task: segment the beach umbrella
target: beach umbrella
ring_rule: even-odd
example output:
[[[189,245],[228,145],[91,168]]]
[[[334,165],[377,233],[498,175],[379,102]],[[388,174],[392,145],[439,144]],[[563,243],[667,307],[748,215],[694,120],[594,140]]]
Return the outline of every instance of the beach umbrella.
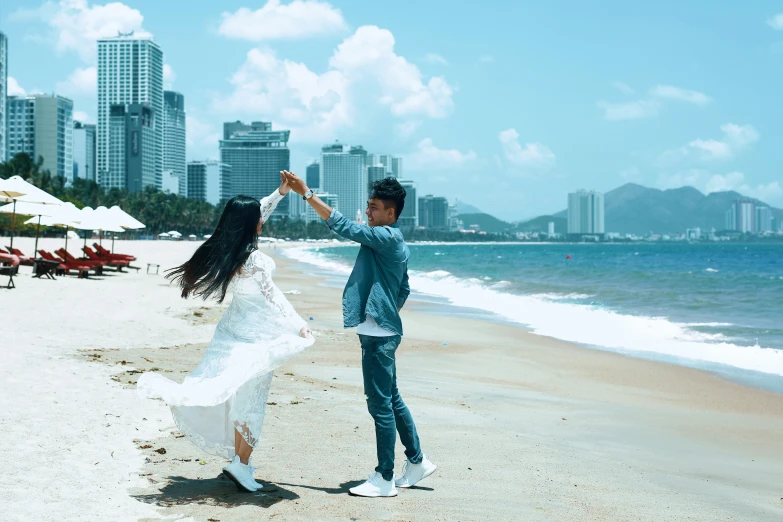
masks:
[[[65,238],[65,249],[67,249],[69,234],[69,228],[78,226],[80,219],[80,210],[72,202],[66,202],[60,206],[49,206],[50,210],[44,215],[39,215],[35,218],[29,220],[24,224],[31,224],[36,223],[40,226],[54,226],[65,227],[66,231]],[[37,251],[37,241],[36,243],[36,253]]]
[[[108,209],[108,211],[114,219],[116,223],[120,225],[123,229],[130,230],[134,230],[146,228],[146,225],[142,223],[126,212],[121,209],[120,207],[116,205]],[[112,253],[114,246],[114,241],[112,241]]]
[[[27,203],[41,205],[63,205],[62,201],[30,183],[24,180],[19,176],[13,176],[1,182],[0,189],[0,201],[12,203],[5,206],[11,208],[5,211],[12,213],[12,223],[10,243],[12,249],[15,229],[15,219],[18,203]],[[40,215],[36,213],[26,215]]]
[[[122,232],[125,230],[112,220],[111,216],[108,215],[106,207],[99,207],[94,210],[90,207],[85,207],[79,212],[80,222],[74,228],[87,231],[99,231],[101,238],[104,231],[111,232]],[[84,242],[84,246],[86,246],[87,238],[85,235]]]

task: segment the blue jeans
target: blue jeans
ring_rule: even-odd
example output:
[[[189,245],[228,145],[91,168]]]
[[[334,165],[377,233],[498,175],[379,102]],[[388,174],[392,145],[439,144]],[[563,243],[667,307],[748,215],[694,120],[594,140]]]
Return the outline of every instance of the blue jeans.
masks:
[[[365,393],[369,412],[373,418],[375,423],[378,466],[374,469],[381,474],[385,480],[392,480],[394,470],[394,452],[396,441],[396,433],[399,433],[400,439],[405,448],[405,455],[413,463],[420,463],[423,457],[417,432],[413,419],[398,390],[396,380],[396,371],[395,352],[401,341],[401,336],[379,337],[359,335],[362,348],[362,365]]]

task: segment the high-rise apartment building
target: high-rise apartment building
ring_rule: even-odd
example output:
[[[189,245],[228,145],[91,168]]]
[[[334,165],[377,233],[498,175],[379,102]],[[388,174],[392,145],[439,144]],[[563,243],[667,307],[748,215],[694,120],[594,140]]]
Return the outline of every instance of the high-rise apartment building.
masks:
[[[367,203],[367,171],[365,167],[366,153],[362,147],[350,147],[338,143],[322,146],[321,158],[322,188],[324,192],[337,196],[340,204],[340,212],[351,220],[362,215]]]
[[[762,234],[770,232],[773,232],[774,228],[773,229],[774,217],[772,211],[768,206],[755,206],[755,233]]]
[[[0,32],[0,162],[4,161],[12,156],[8,155],[6,131],[7,133],[7,100],[8,56],[8,42],[4,33]]]
[[[416,183],[410,180],[399,179],[398,181],[406,191],[405,202],[403,210],[398,219],[398,225],[403,232],[413,230],[419,227],[419,204],[417,194],[417,187]]]
[[[158,146],[154,110],[146,104],[115,104],[110,107],[109,120],[109,153],[107,169],[101,183],[106,186],[125,189],[131,192],[138,192],[149,186],[162,188],[162,174],[157,169],[157,156]]]
[[[320,189],[321,183],[320,181],[321,177],[320,169],[320,165],[317,161],[313,161],[306,169],[306,182],[309,188],[313,190]]]
[[[737,231],[741,233],[752,233],[756,232],[756,208],[755,201],[750,199],[738,199],[733,202],[732,205],[726,213],[726,229]]]
[[[392,157],[392,164],[391,173],[393,177],[399,179],[403,177],[403,159],[400,157]]]
[[[449,230],[449,216],[449,204],[447,198],[443,197],[436,197],[432,195],[427,195],[418,199],[419,209],[419,226],[433,230]]]
[[[74,121],[73,138],[73,155],[74,171],[73,175],[74,179],[79,178],[95,182],[97,182],[96,169],[97,154],[96,156],[97,130],[96,125],[92,124],[85,124],[78,121]]]
[[[220,141],[221,163],[231,166],[231,185],[228,197],[243,195],[260,199],[272,193],[280,184],[280,170],[290,170],[290,151],[287,144],[291,132],[287,130],[273,131],[270,122],[254,122],[249,125],[239,122],[224,123],[224,139]],[[276,218],[288,216],[290,199],[285,197],[278,205],[271,217]]]
[[[28,96],[18,96],[7,98],[8,122],[6,127],[8,135],[8,153],[9,158],[21,152],[27,152],[34,160],[43,157],[42,169],[50,171],[53,176],[62,176],[70,183],[73,179],[73,103],[70,99],[55,95],[36,94]]]
[[[152,177],[144,177],[144,183],[158,188],[162,186],[164,136],[162,118],[164,107],[163,72],[163,52],[151,37],[135,37],[133,33],[121,34],[115,37],[105,38],[98,40],[98,79],[97,158],[99,183],[106,187],[131,188],[121,184],[124,179],[132,179],[117,172],[110,172],[110,120],[112,116],[112,106],[145,105],[152,113],[153,117],[149,123],[153,126],[145,128],[145,134],[152,133],[149,152],[152,159]]]
[[[7,158],[10,159],[20,153],[26,153],[34,160],[38,160],[35,152],[35,97],[31,96],[11,96],[6,99],[7,121],[7,126],[2,130],[6,132]]]
[[[568,195],[568,212],[567,217],[569,234],[605,234],[604,202],[604,197],[603,193],[592,191],[580,190]]]
[[[367,166],[368,188],[368,199],[370,196],[372,191],[372,187],[375,182],[386,178],[389,174],[383,165],[379,164],[374,166]]]
[[[186,173],[186,114],[184,104],[184,96],[180,93],[172,91],[164,91],[163,128],[163,170],[171,172],[178,177],[179,183],[178,192],[180,196],[187,196]]]
[[[230,165],[215,161],[192,161],[187,163],[187,188],[188,198],[203,201],[216,205],[230,198],[232,182],[232,169]]]

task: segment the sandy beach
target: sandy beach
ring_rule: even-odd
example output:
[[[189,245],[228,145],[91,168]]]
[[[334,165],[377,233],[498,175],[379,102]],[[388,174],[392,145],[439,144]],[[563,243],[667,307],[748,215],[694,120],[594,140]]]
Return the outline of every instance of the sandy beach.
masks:
[[[374,430],[362,393],[359,346],[354,331],[342,329],[340,292],[265,246],[279,264],[275,280],[315,332],[316,345],[276,372],[260,446],[253,455],[257,479],[269,485],[255,494],[241,493],[220,473],[225,461],[201,453],[176,430],[168,408],[159,401],[138,399],[134,388],[139,372],[154,370],[180,380],[197,364],[226,305],[182,298],[163,278],[163,270],[185,261],[198,243],[117,241],[115,251],[137,255],[140,272],[106,274],[86,280],[60,276],[56,281],[32,279],[29,267],[22,267],[15,290],[0,290],[0,311],[5,341],[0,352],[0,441],[7,454],[0,478],[2,520],[184,520],[207,521],[271,520],[506,521],[783,521],[783,396],[737,384],[706,372],[591,349],[535,335],[512,325],[433,314],[431,306],[410,300],[403,313],[406,335],[398,352],[399,387],[417,422],[425,453],[440,467],[433,477],[391,499],[353,498],[346,491],[366,478],[375,466]],[[14,246],[32,253],[31,238],[18,238]],[[41,248],[62,247],[62,240],[42,239]],[[146,274],[147,263],[160,264],[160,273]],[[404,458],[398,445],[398,472]]]

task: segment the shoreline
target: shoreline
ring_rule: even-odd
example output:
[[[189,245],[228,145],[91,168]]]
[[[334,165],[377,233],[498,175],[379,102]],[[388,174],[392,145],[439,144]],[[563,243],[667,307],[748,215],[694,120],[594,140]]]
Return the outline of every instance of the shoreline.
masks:
[[[416,420],[425,450],[441,468],[432,478],[386,502],[348,497],[347,488],[362,480],[374,465],[373,427],[362,396],[358,343],[353,332],[342,330],[338,291],[299,271],[277,250],[265,249],[279,264],[275,280],[288,297],[317,333],[318,343],[276,372],[262,438],[254,460],[259,481],[273,485],[271,491],[242,495],[220,478],[221,461],[201,454],[176,432],[168,409],[158,401],[138,399],[130,384],[137,372],[158,368],[175,378],[192,370],[226,305],[183,300],[161,277],[144,274],[144,262],[161,262],[161,270],[182,261],[199,243],[167,245],[117,242],[116,251],[138,254],[142,274],[111,275],[86,281],[64,278],[49,282],[23,277],[0,303],[0,311],[12,326],[13,350],[3,354],[12,379],[3,379],[1,439],[8,448],[25,435],[33,439],[15,457],[46,473],[21,474],[17,469],[0,478],[0,499],[15,519],[60,520],[72,517],[138,520],[164,517],[228,520],[264,519],[319,520],[420,520],[424,505],[431,520],[707,520],[776,520],[783,514],[779,476],[783,458],[783,396],[734,383],[703,371],[601,351],[529,333],[516,326],[432,314],[413,299],[403,312],[406,334],[398,356],[400,389]],[[41,489],[52,492],[30,503],[29,492]],[[47,487],[52,474],[58,477],[59,489]],[[47,328],[35,327],[44,316]],[[398,446],[398,470],[403,458]]]

